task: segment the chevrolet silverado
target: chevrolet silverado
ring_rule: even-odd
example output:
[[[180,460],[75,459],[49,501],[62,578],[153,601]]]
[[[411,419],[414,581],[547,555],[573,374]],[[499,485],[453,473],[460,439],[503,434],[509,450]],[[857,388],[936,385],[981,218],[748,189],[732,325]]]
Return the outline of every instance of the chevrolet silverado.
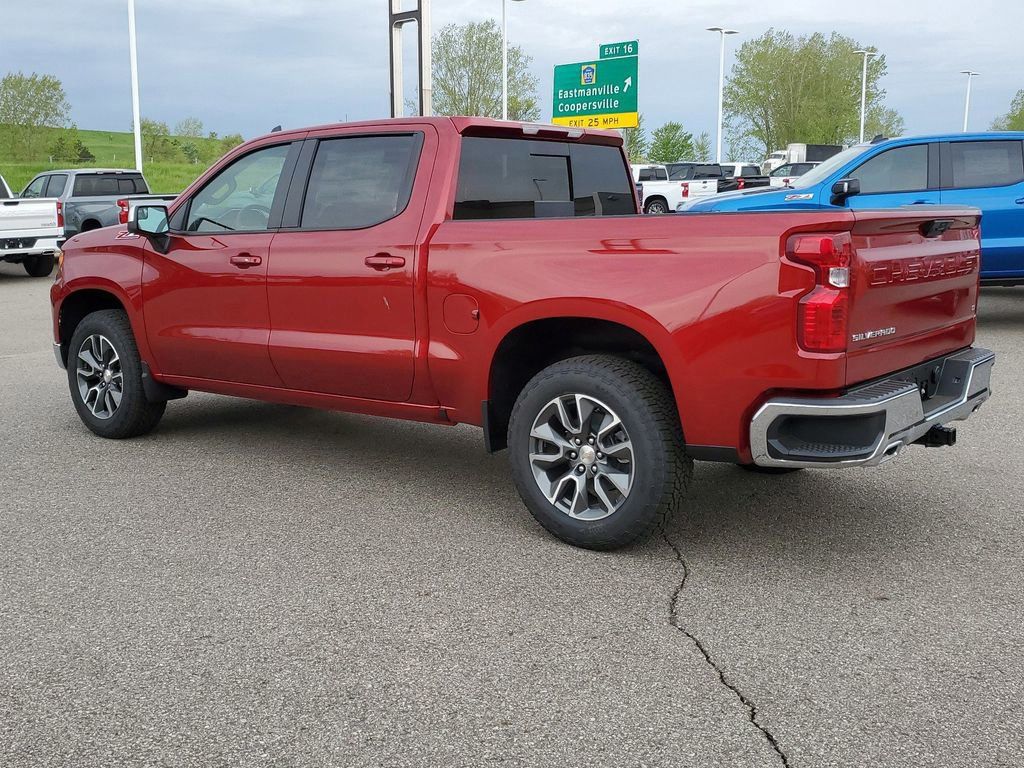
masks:
[[[884,211],[833,209],[681,216],[642,216],[618,133],[477,119],[436,117],[377,121],[280,132],[250,141],[227,155],[168,206],[139,206],[128,226],[78,234],[67,242],[51,294],[55,355],[66,371],[71,400],[85,426],[104,438],[126,438],[147,433],[159,423],[168,402],[192,390],[452,425],[482,426],[488,450],[509,449],[512,478],[527,508],[549,532],[577,546],[611,549],[643,537],[683,503],[694,460],[722,461],[771,472],[881,464],[912,444],[951,445],[956,432],[947,424],[970,416],[989,396],[993,353],[973,346],[978,288],[978,212],[966,207]]]

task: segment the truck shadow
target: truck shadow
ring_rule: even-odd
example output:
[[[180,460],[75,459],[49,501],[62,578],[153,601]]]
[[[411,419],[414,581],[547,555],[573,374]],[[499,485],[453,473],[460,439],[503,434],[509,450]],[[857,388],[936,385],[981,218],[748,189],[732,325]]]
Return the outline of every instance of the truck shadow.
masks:
[[[410,493],[441,497],[451,506],[476,507],[483,516],[492,515],[531,538],[549,538],[524,509],[510,480],[507,454],[486,455],[480,430],[469,427],[454,428],[202,395],[171,404],[153,442],[201,439],[207,449],[232,451],[243,445],[261,446],[295,483],[321,476],[324,466],[358,471],[390,485],[407,484]],[[892,510],[879,470],[853,470],[847,473],[804,472],[783,476],[754,476],[731,465],[697,464],[695,477],[682,511],[671,520],[666,533],[685,551],[701,557],[805,557],[819,562],[832,547],[845,551],[873,548],[875,557],[899,556],[879,548],[878,531],[896,527],[904,535],[920,522],[915,518],[900,519],[898,510]],[[625,550],[624,555],[648,558],[662,545],[655,539]]]

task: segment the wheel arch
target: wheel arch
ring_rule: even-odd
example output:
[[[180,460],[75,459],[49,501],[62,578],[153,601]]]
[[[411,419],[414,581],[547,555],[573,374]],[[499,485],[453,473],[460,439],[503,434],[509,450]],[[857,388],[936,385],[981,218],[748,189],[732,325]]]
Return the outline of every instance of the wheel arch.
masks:
[[[85,317],[93,312],[109,309],[123,310],[131,321],[131,314],[128,310],[128,303],[114,291],[107,288],[90,287],[75,290],[65,296],[60,302],[57,315],[57,331],[61,358],[66,365],[68,361],[70,342],[77,327]]]
[[[632,360],[650,371],[666,385],[678,404],[678,394],[670,372],[672,359],[672,340],[668,331],[650,317],[623,309],[611,310],[603,303],[600,309],[575,306],[573,311],[523,319],[504,330],[491,354],[482,413],[486,447],[491,452],[506,448],[509,419],[516,399],[528,381],[542,369],[560,360],[587,354],[608,354]]]

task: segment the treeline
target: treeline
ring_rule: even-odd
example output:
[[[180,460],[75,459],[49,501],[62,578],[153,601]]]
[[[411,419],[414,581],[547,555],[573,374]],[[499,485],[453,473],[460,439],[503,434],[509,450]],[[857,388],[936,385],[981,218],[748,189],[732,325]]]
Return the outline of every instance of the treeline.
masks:
[[[17,73],[6,74],[0,82],[0,157],[16,162],[38,162],[91,163],[95,161],[97,147],[88,145],[70,118],[71,107],[60,80],[50,75]],[[245,140],[237,133],[221,137],[215,132],[206,133],[202,122],[196,117],[186,117],[176,124],[173,131],[164,122],[143,118],[141,124],[144,160],[173,163],[209,164]]]
[[[177,123],[173,133],[165,122],[142,118],[141,123],[142,146],[144,159],[153,162],[185,162],[208,165],[231,149],[244,142],[244,138],[239,134],[230,134],[220,138],[215,131],[204,135],[203,123],[198,118],[188,117]]]

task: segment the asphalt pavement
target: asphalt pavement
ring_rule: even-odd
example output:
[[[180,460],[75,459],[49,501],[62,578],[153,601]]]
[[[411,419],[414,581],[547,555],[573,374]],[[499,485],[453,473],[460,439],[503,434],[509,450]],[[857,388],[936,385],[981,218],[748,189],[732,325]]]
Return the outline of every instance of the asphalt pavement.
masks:
[[[698,464],[688,507],[661,536],[624,552],[596,553],[574,549],[549,537],[524,510],[510,483],[506,457],[486,455],[479,430],[438,427],[195,394],[172,404],[156,433],[124,443],[97,439],[80,424],[50,349],[48,281],[29,279],[19,268],[0,264],[0,762],[1,766],[720,766],[734,768],[857,766],[1019,766],[1024,764],[1024,398],[1024,288],[983,291],[978,344],[997,350],[993,399],[960,430],[954,449],[913,449],[883,468],[762,477],[726,465]]]

